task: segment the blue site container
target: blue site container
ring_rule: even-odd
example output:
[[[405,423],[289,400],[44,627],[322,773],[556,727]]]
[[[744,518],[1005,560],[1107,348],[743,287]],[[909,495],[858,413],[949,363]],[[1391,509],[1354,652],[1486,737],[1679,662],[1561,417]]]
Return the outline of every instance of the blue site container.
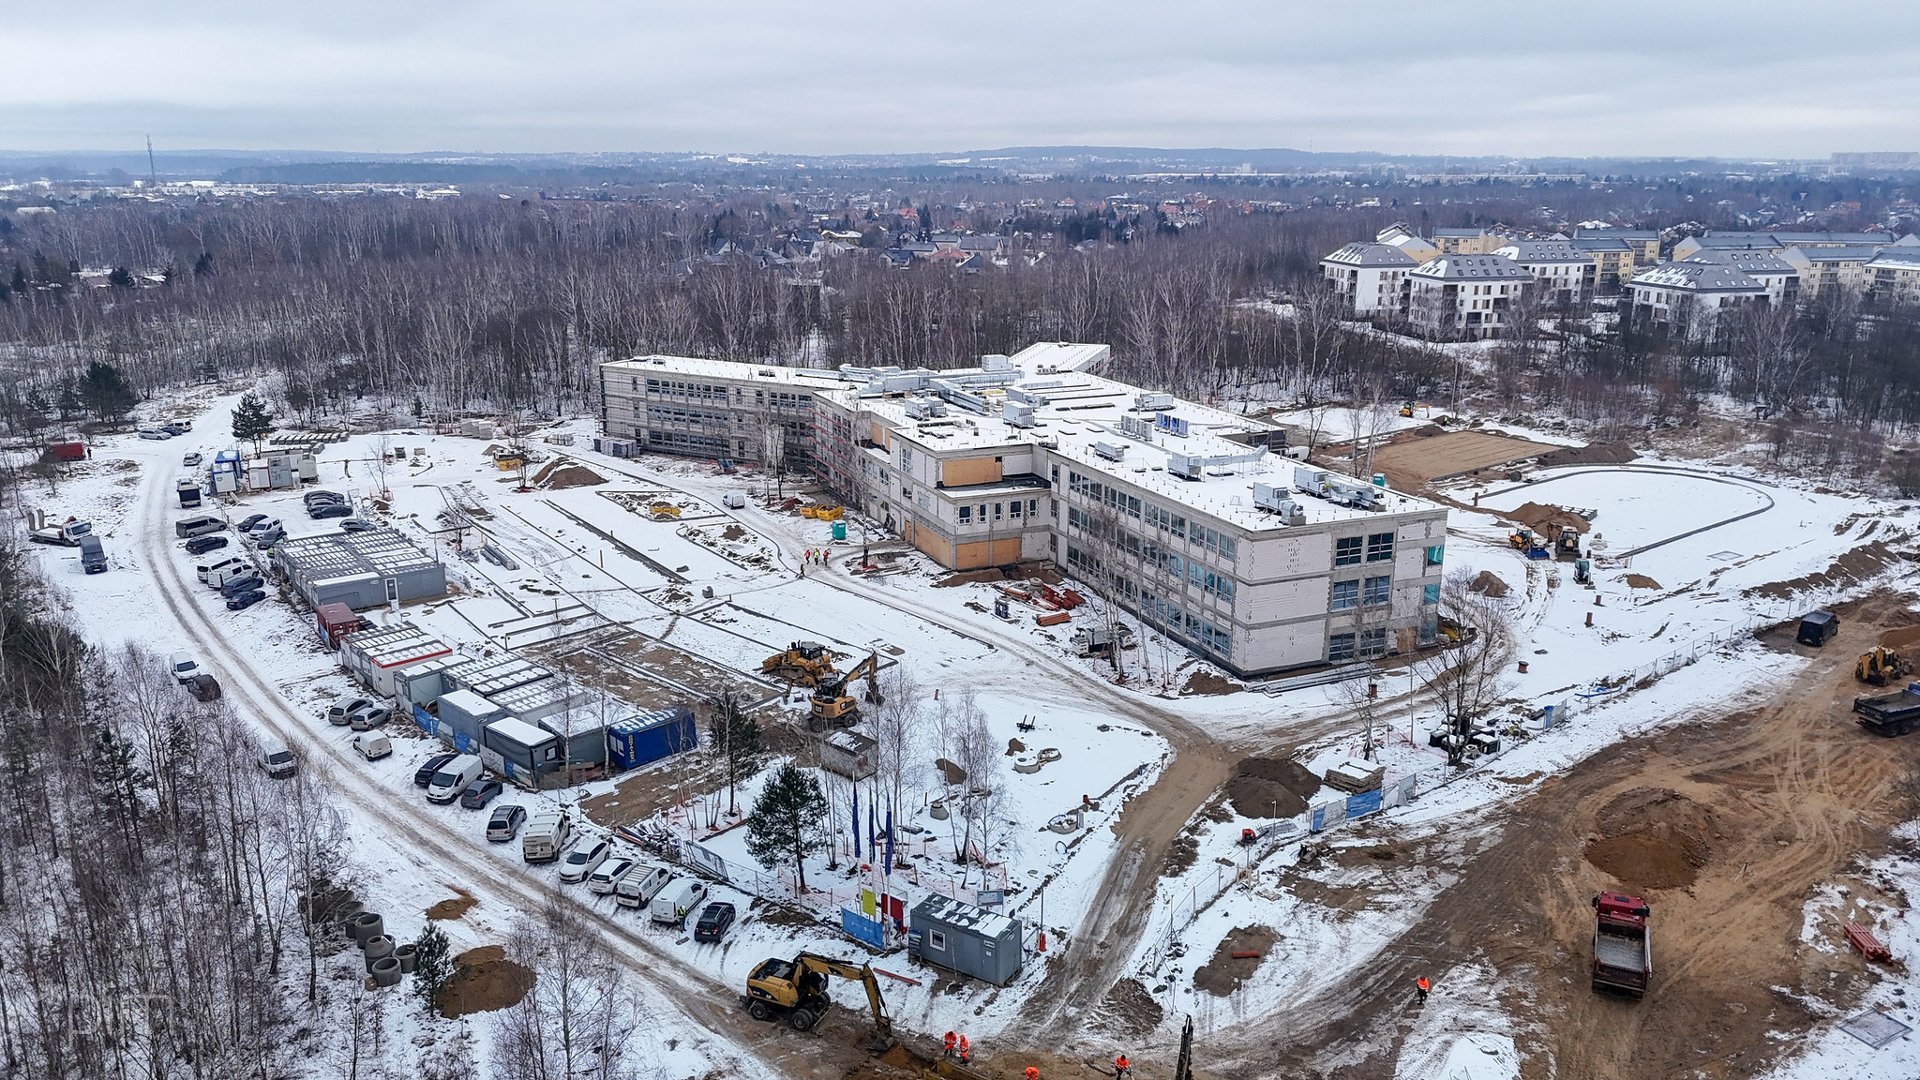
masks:
[[[684,706],[640,714],[612,725],[608,728],[610,761],[617,770],[632,769],[677,753],[698,748],[698,735],[693,712]]]

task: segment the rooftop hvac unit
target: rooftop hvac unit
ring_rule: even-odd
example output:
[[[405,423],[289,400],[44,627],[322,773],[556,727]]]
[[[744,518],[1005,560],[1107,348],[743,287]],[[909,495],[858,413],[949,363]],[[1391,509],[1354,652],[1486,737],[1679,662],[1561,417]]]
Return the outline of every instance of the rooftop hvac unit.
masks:
[[[948,408],[946,402],[938,400],[931,400],[926,403],[928,416],[933,417],[944,417],[948,415]]]
[[[1010,358],[1003,354],[987,354],[982,357],[982,368],[986,371],[996,372],[1008,370],[1011,366]]]
[[[1172,409],[1175,405],[1175,399],[1171,394],[1142,392],[1136,396],[1136,410],[1153,411]]]
[[[1130,415],[1123,415],[1120,419],[1119,430],[1122,435],[1138,440],[1150,443],[1153,441],[1153,426],[1146,418]]]
[[[1123,460],[1125,455],[1125,445],[1103,441],[1096,441],[1093,445],[1094,452],[1102,458],[1117,462]]]
[[[1256,483],[1253,487],[1253,502],[1261,509],[1276,512],[1287,524],[1294,525],[1305,524],[1305,516],[1302,507],[1290,498],[1290,490],[1263,483]]]
[[[1174,453],[1168,456],[1167,472],[1171,475],[1191,480],[1200,479],[1205,460],[1202,456]]]
[[[1297,466],[1294,470],[1294,486],[1297,490],[1325,498],[1328,493],[1328,474],[1326,470],[1317,467]]]
[[[1036,424],[1033,405],[1009,401],[1002,406],[1002,418],[1008,425],[1019,428],[1032,428]]]
[[[1007,398],[1012,401],[1033,406],[1044,405],[1048,400],[1045,395],[1035,393],[1016,387],[1008,387],[1005,392]]]
[[[905,413],[910,419],[925,419],[931,415],[927,401],[915,399],[906,402],[904,407]]]

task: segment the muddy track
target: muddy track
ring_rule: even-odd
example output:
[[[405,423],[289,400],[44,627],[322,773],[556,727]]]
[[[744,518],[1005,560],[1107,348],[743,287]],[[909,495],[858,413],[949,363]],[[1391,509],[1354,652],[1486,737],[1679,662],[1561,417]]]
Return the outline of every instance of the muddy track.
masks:
[[[455,893],[463,888],[485,900],[496,899],[500,911],[536,912],[556,891],[515,871],[492,865],[487,853],[475,850],[473,837],[458,834],[433,815],[409,812],[411,805],[371,779],[351,749],[329,737],[331,729],[317,733],[211,622],[189,594],[198,583],[189,583],[167,539],[165,470],[151,468],[137,529],[137,545],[152,572],[156,596],[177,621],[186,642],[204,658],[217,658],[228,700],[255,725],[305,752],[301,762],[357,803],[360,812],[385,827],[377,841],[408,861],[417,875]],[[752,1021],[738,1008],[736,996],[645,936],[589,906],[588,910],[613,955],[649,993],[650,1008],[679,1013],[665,1022],[688,1029],[688,1038],[701,1029],[720,1033],[756,1059],[755,1075],[837,1080],[865,1058],[863,1051]]]
[[[1860,983],[1857,957],[1806,949],[1799,940],[1804,905],[1813,887],[1886,850],[1888,827],[1914,813],[1903,787],[1920,763],[1920,739],[1887,740],[1864,733],[1851,720],[1852,660],[1886,628],[1914,622],[1895,600],[1875,598],[1847,607],[1845,628],[1770,705],[1729,715],[1692,719],[1653,735],[1616,744],[1543,785],[1491,821],[1498,833],[1415,923],[1347,982],[1262,1023],[1286,1044],[1285,1058],[1300,1076],[1352,1079],[1388,1076],[1415,1015],[1411,980],[1422,974],[1441,978],[1452,965],[1480,958],[1494,965],[1511,988],[1507,1008],[1530,1027],[1517,1032],[1530,1078],[1695,1076],[1719,1080],[1755,1076],[1791,1049],[1768,1033],[1804,1029],[1813,1019],[1804,1007],[1771,986],[1805,987],[1823,992]],[[1608,809],[1651,789],[1708,815],[1696,878],[1683,888],[1653,889],[1606,874],[1583,857],[1587,841],[1615,825]],[[1586,981],[1592,894],[1607,887],[1645,893],[1655,908],[1655,978],[1644,1001],[1594,993]],[[1222,1076],[1272,1075],[1272,1042],[1246,1039]],[[1413,857],[1446,860],[1445,841],[1433,840]]]

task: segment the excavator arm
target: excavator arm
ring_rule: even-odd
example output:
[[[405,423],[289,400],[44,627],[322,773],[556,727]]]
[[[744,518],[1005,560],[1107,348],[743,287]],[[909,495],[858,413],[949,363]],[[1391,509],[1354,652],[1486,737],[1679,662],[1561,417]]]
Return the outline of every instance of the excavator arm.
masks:
[[[795,959],[796,966],[808,971],[823,972],[834,977],[860,983],[865,991],[874,1025],[882,1038],[891,1040],[892,1022],[886,1008],[875,973],[869,964],[856,965],[811,953],[802,953]]]

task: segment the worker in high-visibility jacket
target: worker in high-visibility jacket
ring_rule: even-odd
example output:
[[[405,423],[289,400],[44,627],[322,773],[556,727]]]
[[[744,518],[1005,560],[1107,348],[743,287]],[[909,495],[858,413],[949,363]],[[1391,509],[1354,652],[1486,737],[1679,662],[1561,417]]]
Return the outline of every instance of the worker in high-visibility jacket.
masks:
[[[950,1058],[954,1056],[957,1040],[956,1033],[950,1030],[945,1035],[943,1040],[944,1048],[944,1056]]]
[[[1116,1080],[1131,1076],[1131,1064],[1127,1055],[1122,1051],[1114,1059],[1115,1074]]]
[[[1025,1068],[1023,1075],[1026,1080],[1039,1080],[1039,1070],[1035,1067],[1029,1066]]]
[[[957,1045],[958,1059],[963,1064],[967,1064],[970,1060],[970,1041],[963,1033],[958,1036]]]
[[[1415,983],[1419,1001],[1423,1004],[1427,999],[1430,989],[1430,981],[1424,976],[1416,978]]]

